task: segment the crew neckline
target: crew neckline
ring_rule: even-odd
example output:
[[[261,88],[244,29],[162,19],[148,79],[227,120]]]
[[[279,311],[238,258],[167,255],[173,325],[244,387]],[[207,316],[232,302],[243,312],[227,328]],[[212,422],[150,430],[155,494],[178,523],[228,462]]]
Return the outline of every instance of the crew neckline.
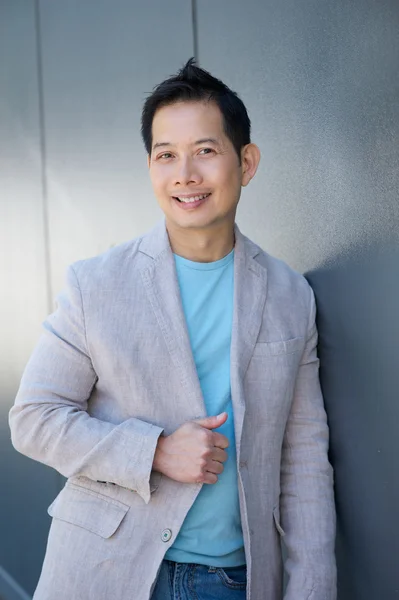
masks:
[[[233,261],[234,255],[234,247],[227,255],[220,259],[216,261],[208,262],[198,262],[187,259],[176,254],[174,256],[176,262],[179,266],[183,266],[190,269],[197,270],[205,271],[218,269],[223,267]]]

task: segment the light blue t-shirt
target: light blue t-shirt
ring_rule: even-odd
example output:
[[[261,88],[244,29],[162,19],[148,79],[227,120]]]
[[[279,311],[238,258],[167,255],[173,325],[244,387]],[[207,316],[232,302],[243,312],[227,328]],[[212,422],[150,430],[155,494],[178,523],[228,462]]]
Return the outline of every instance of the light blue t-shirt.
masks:
[[[195,563],[223,567],[245,565],[245,558],[238,497],[236,452],[230,384],[230,352],[233,310],[234,250],[219,261],[208,263],[197,263],[175,255],[175,260],[180,291],[193,355],[208,416],[215,415],[225,411],[229,414],[225,424],[216,430],[229,438],[228,458],[224,465],[224,469],[216,484],[204,484],[194,504],[190,510],[173,545],[167,552],[165,558],[176,562]]]

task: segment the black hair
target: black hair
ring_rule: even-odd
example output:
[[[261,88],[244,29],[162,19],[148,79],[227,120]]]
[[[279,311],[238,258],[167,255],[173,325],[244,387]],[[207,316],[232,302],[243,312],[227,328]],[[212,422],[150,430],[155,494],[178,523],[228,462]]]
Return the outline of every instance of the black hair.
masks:
[[[165,80],[155,87],[150,95],[146,100],[143,107],[141,119],[141,132],[146,151],[150,156],[152,145],[152,124],[155,113],[161,107],[184,101],[213,101],[219,108],[222,115],[224,131],[232,143],[241,161],[241,148],[245,145],[250,143],[250,129],[251,125],[245,105],[235,92],[220,80],[214,77],[207,71],[195,65],[195,58],[190,58],[177,74]]]

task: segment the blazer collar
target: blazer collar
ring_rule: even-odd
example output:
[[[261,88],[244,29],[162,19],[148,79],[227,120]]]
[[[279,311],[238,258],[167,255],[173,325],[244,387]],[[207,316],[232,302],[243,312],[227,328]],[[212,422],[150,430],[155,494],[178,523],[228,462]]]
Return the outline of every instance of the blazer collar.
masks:
[[[150,231],[142,237],[139,247],[140,252],[155,260],[156,260],[165,253],[170,253],[171,249],[169,239],[166,228],[165,220],[162,220]],[[241,232],[236,223],[234,227],[235,235],[235,259],[244,262],[251,269],[257,271],[264,268],[253,260],[253,265],[251,259],[255,258],[260,252],[260,248],[245,236]]]
[[[139,252],[146,255],[151,258],[156,260],[161,255],[166,252],[171,252],[171,249],[169,239],[166,228],[165,220],[162,220],[151,230],[142,237],[139,247]]]

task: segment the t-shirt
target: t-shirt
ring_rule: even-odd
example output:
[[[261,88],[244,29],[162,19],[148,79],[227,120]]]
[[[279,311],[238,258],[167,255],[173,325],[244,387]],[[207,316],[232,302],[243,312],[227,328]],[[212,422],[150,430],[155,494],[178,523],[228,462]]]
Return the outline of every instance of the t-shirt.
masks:
[[[216,415],[224,411],[229,414],[226,423],[216,430],[229,439],[228,458],[224,465],[224,470],[215,484],[204,484],[186,518],[174,543],[164,557],[175,562],[194,563],[223,567],[245,565],[245,557],[238,496],[236,451],[230,383],[230,355],[233,309],[234,277],[234,250],[219,261],[208,263],[197,263],[175,255],[175,260],[180,290],[192,351],[208,416]]]

